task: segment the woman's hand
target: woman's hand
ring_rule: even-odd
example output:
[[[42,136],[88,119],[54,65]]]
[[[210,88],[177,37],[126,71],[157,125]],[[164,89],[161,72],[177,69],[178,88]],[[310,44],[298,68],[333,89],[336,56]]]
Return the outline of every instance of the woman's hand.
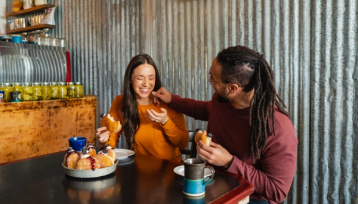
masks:
[[[147,110],[147,114],[150,120],[153,120],[151,121],[159,123],[163,125],[168,121],[168,117],[166,109],[162,108],[159,110],[163,111],[161,113],[157,113],[157,112],[151,109],[152,110]]]
[[[104,143],[109,140],[109,135],[110,131],[107,131],[107,127],[101,127],[97,129],[96,132],[96,136],[101,143]]]

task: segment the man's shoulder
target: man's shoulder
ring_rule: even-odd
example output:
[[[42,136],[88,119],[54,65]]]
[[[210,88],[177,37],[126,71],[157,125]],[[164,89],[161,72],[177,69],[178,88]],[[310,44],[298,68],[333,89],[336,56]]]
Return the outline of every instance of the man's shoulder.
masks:
[[[288,116],[276,109],[275,112],[275,126],[276,134],[278,137],[282,136],[287,137],[285,136],[290,136],[295,139],[296,139],[294,126],[291,120]]]

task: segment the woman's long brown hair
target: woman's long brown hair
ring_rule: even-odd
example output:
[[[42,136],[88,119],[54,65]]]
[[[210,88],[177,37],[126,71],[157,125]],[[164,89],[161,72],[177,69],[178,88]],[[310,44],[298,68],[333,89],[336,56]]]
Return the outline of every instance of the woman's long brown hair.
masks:
[[[131,81],[131,77],[134,69],[141,65],[145,64],[149,64],[153,66],[155,70],[155,84],[154,91],[157,91],[161,86],[161,82],[159,73],[156,64],[150,56],[146,54],[139,54],[131,59],[126,69],[123,86],[123,101],[122,110],[123,116],[125,121],[123,126],[127,144],[128,149],[133,149],[133,145],[135,142],[135,135],[140,126],[140,122],[138,110],[137,103],[134,90]]]
[[[272,133],[270,122],[269,120],[272,120],[273,133],[275,136],[275,124],[274,120],[275,114],[275,105],[284,115],[289,116],[288,112],[285,111],[286,106],[281,98],[276,91],[274,81],[274,75],[272,69],[264,58],[263,55],[245,46],[236,46],[234,47],[230,47],[221,51],[217,57],[218,61],[222,66],[222,70],[221,77],[223,82],[228,83],[234,83],[242,87],[244,92],[251,92],[254,88],[254,95],[250,103],[250,123],[251,127],[250,144],[250,154],[254,163],[255,163],[256,159],[260,159],[259,150],[265,147],[268,135]]]

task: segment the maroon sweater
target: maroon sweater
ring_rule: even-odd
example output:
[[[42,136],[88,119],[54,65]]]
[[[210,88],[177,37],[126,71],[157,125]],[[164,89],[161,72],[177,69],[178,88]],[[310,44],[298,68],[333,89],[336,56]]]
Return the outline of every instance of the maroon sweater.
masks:
[[[249,151],[249,141],[251,130],[249,123],[250,116],[249,114],[250,108],[240,109],[236,109],[229,103],[219,103],[215,92],[210,102],[196,101],[192,99],[182,98],[176,95],[172,95],[172,100],[169,106],[177,111],[199,120],[208,121],[207,131],[213,135],[212,140],[227,149],[230,154],[234,155],[234,160],[227,172],[244,176],[254,187],[255,191],[250,197],[259,200],[264,199],[272,203],[278,203],[283,202],[288,193],[295,173],[296,165],[297,146],[298,142],[295,133],[293,125],[289,118],[276,109],[275,114],[275,121],[276,135],[272,134],[268,136],[265,148],[260,155],[261,158],[253,164]]]

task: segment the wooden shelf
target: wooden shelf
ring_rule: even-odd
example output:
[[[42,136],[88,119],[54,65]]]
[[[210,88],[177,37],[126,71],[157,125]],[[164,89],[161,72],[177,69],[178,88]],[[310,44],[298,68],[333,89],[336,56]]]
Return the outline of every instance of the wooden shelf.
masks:
[[[42,11],[45,9],[55,7],[55,5],[51,4],[43,4],[45,5],[36,6],[32,8],[18,11],[16,12],[11,12],[4,14],[7,16],[16,16],[21,15],[30,14]]]
[[[55,28],[55,25],[43,24],[40,25],[30,26],[23,28],[22,28],[11,30],[6,31],[6,34],[13,34],[25,32],[37,30],[40,30],[46,28]]]

